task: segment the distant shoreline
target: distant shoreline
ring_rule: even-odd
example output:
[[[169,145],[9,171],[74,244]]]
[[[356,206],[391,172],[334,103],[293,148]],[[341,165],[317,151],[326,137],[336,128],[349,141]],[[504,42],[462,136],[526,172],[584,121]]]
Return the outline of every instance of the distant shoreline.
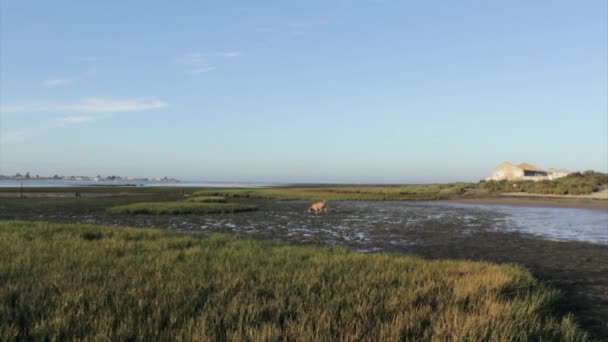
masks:
[[[254,182],[231,182],[209,181],[180,181],[176,182],[160,181],[90,181],[68,180],[26,180],[22,181],[18,180],[4,180],[0,179],[0,189],[15,188],[62,188],[67,187],[76,189],[79,188],[93,187],[97,188],[110,187],[118,188],[123,187],[127,188],[146,187],[177,187],[181,188],[198,187],[202,188],[209,187],[222,187],[226,188],[243,187],[257,188],[261,187],[282,186],[283,184],[276,183]]]

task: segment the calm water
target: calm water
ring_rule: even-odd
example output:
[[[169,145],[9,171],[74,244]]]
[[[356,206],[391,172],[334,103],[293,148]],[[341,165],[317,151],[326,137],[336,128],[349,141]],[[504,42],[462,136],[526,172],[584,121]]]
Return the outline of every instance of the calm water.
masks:
[[[510,231],[527,233],[552,240],[565,241],[583,241],[604,244],[608,245],[608,208],[602,209],[561,208],[547,207],[528,207],[504,205],[485,205],[450,203],[442,203],[438,205],[469,211],[471,220],[475,220],[475,216],[482,216],[484,212],[492,212],[497,214],[489,228],[499,231]],[[505,215],[500,218],[500,214]]]

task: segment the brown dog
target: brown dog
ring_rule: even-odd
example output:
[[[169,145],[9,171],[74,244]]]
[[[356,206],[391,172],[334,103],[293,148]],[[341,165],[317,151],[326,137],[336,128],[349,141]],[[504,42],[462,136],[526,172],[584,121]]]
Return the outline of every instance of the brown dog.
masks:
[[[312,204],[308,209],[308,213],[313,213],[317,214],[321,212],[327,213],[326,205],[326,201],[324,200],[317,202]]]

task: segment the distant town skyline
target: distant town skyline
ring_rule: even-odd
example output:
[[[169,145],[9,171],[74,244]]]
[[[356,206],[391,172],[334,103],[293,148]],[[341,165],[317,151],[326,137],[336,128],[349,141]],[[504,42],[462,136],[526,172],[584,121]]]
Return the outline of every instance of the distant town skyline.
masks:
[[[352,183],[413,183],[477,181],[489,175],[495,166],[505,161],[532,163],[542,168],[608,172],[608,2],[599,0],[580,2],[565,1],[455,2],[356,1],[256,2],[219,2],[103,1],[28,2],[9,0],[0,2],[0,174],[33,173],[48,175],[119,175],[148,178],[162,175],[183,180]]]
[[[11,180],[75,180],[98,181],[129,181],[133,180],[146,181],[179,181],[176,179],[165,176],[161,177],[133,177],[114,175],[109,175],[105,176],[101,175],[94,176],[84,175],[61,175],[57,174],[51,175],[41,175],[37,173],[30,173],[29,171],[24,173],[18,173],[11,175],[6,175],[0,174],[0,180],[6,179]]]

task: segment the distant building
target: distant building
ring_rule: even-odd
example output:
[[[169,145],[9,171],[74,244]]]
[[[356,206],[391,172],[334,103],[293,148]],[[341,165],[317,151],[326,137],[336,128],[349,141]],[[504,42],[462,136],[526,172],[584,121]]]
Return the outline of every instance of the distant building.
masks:
[[[565,170],[561,169],[561,170],[551,168],[547,170],[549,179],[551,180],[564,177],[569,175],[572,172]]]
[[[485,179],[487,182],[492,180],[497,181],[505,180],[512,181],[523,181],[528,180],[535,181],[556,179],[567,176],[571,172],[564,170],[551,169],[545,170],[541,169],[533,165],[526,163],[522,163],[518,165],[514,165],[509,162],[503,162],[495,168],[491,176]]]

